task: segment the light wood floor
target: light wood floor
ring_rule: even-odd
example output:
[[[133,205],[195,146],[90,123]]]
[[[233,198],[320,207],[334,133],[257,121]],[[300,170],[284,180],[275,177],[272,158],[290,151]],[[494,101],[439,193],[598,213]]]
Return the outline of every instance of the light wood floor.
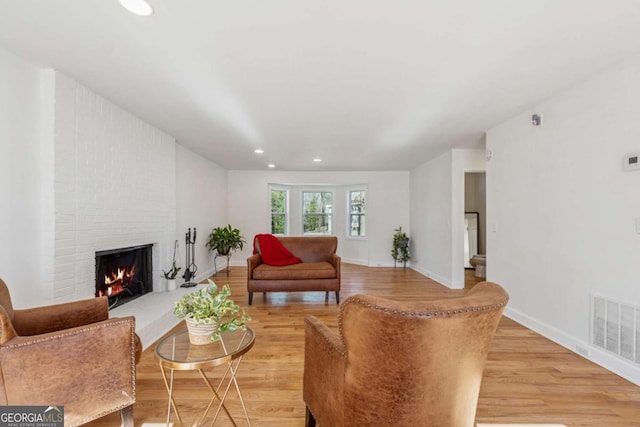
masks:
[[[470,289],[476,284],[486,280],[485,278],[476,277],[475,274],[475,270],[473,269],[465,269],[465,289],[468,290]]]
[[[486,367],[478,405],[477,423],[556,423],[571,426],[620,427],[640,426],[640,388],[508,319],[503,317],[495,337]],[[238,372],[238,379],[253,426],[303,427],[305,407],[302,398],[302,376],[304,339],[303,316],[312,314],[322,319],[332,328],[337,328],[338,307],[333,296],[326,303],[324,293],[268,293],[264,302],[261,294],[254,295],[253,305],[247,310],[253,318],[251,326],[256,333],[255,346],[245,357]],[[372,268],[343,264],[342,300],[358,292],[401,300],[416,300],[425,295],[448,295],[464,291],[451,291],[410,269]],[[144,352],[137,370],[137,401],[134,412],[136,426],[164,425],[167,405],[167,394],[151,347]],[[176,396],[188,426],[208,402],[209,396],[201,379],[190,372],[176,373]],[[246,267],[232,267],[228,281],[237,302],[246,306]],[[237,417],[238,425],[247,425],[241,419],[242,411],[233,393],[227,399],[229,410]],[[119,426],[119,415],[112,414],[88,425],[94,427]],[[215,282],[221,284],[228,282],[223,272]],[[231,425],[223,416],[215,425]]]

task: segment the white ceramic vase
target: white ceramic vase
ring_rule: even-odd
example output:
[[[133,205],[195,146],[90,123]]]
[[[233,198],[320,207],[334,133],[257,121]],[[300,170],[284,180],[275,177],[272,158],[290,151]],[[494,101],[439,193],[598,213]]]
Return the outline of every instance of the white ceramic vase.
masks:
[[[217,331],[218,327],[218,323],[203,323],[199,321],[188,318],[187,317],[186,321],[189,337],[191,344],[198,345],[203,345],[212,343],[211,338],[213,334]]]

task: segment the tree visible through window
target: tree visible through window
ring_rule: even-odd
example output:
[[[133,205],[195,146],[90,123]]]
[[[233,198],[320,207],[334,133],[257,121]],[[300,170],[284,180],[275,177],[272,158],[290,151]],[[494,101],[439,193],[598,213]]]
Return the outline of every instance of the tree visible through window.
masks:
[[[332,192],[303,192],[303,234],[319,234],[332,235]]]
[[[349,220],[350,226],[349,231],[349,235],[353,237],[365,237],[365,191],[363,190],[349,191]]]
[[[283,235],[286,234],[286,200],[287,192],[283,190],[271,190],[271,233]]]

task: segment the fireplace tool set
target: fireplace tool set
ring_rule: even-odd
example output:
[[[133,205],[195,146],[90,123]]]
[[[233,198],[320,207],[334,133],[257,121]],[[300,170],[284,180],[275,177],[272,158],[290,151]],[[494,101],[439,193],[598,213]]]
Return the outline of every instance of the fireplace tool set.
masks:
[[[186,266],[184,275],[182,277],[186,280],[180,287],[192,287],[197,285],[197,283],[191,281],[195,276],[197,269],[194,261],[195,251],[196,233],[196,229],[194,226],[193,231],[193,236],[191,232],[191,227],[185,235]]]

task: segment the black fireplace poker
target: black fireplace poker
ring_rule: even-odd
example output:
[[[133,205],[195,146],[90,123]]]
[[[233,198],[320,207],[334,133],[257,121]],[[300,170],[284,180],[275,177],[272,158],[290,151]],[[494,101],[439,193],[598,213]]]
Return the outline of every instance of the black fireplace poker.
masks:
[[[198,284],[192,281],[195,276],[197,269],[194,261],[195,253],[196,229],[194,226],[193,231],[193,236],[191,232],[191,228],[189,228],[187,233],[185,233],[186,262],[186,267],[184,275],[182,277],[186,280],[180,287],[192,287]]]

